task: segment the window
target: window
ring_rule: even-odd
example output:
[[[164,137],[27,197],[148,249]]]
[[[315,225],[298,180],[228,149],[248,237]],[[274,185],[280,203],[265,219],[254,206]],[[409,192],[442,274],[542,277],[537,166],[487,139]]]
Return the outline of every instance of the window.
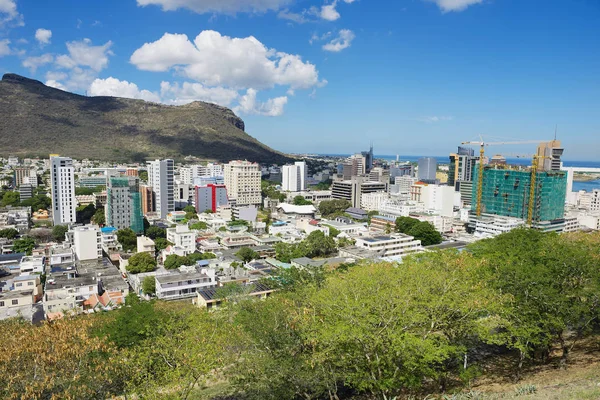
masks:
[[[14,299],[13,301],[12,299],[12,305],[18,305],[18,299]]]
[[[28,282],[28,286],[32,286],[35,284],[32,282]]]
[[[0,301],[0,307],[4,307],[5,304],[4,301]]]

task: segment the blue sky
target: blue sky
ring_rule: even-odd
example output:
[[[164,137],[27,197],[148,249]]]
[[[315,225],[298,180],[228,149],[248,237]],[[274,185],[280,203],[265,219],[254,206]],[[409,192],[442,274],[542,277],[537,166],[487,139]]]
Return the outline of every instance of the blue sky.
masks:
[[[133,97],[170,104],[182,104],[195,100],[213,101],[231,108],[246,121],[247,132],[276,149],[289,152],[349,153],[366,149],[372,140],[376,154],[446,155],[462,141],[476,139],[480,133],[492,141],[552,139],[556,125],[568,160],[600,160],[600,2],[596,0],[392,0],[53,0],[0,0],[0,73],[15,72],[67,90],[85,94]],[[535,144],[497,147],[489,151],[510,154],[534,152]]]

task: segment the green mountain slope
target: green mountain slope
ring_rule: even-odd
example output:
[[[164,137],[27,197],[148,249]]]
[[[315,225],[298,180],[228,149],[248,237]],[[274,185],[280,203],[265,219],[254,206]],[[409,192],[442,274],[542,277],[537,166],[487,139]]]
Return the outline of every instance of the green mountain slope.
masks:
[[[236,159],[275,163],[283,163],[289,159],[283,154],[275,151],[244,132],[244,122],[229,109],[208,103],[196,102],[181,106],[170,106],[131,99],[108,97],[86,97],[49,87],[38,81],[11,74],[5,74],[0,82],[0,155],[43,156],[53,153],[79,158],[121,161],[141,161],[145,158],[165,157],[180,158],[190,155],[203,159],[224,161]]]

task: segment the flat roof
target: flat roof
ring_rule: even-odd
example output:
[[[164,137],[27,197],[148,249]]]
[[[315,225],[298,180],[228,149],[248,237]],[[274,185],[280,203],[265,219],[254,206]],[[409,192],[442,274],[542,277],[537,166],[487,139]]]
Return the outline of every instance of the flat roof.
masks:
[[[164,284],[172,283],[189,280],[193,280],[205,278],[208,278],[208,275],[197,272],[191,273],[172,273],[164,275],[156,276],[156,279],[159,283]]]

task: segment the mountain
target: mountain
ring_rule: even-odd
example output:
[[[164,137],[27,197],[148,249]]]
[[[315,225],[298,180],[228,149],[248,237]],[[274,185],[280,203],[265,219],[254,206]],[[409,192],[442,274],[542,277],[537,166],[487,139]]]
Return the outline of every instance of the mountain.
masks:
[[[229,109],[213,104],[198,101],[183,106],[170,106],[138,100],[103,96],[95,97],[82,96],[46,86],[41,82],[13,74],[5,74],[0,82],[0,155],[36,156],[45,157],[53,153],[80,159],[85,158],[112,161],[139,161],[156,158],[182,158],[189,155],[208,160],[227,161],[233,159],[243,159],[268,163],[284,163],[290,160],[287,156],[268,147],[244,132],[244,122]]]

